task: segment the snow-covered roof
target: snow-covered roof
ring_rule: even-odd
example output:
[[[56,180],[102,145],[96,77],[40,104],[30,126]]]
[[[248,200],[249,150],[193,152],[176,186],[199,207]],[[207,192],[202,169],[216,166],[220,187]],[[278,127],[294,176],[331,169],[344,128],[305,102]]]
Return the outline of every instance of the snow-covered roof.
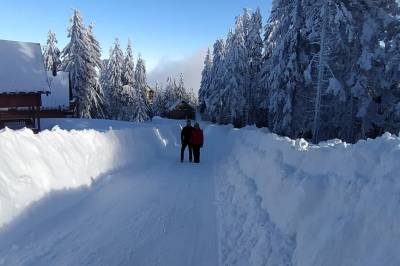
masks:
[[[0,40],[0,93],[5,92],[28,92],[47,91],[48,87],[47,78],[43,60],[41,47],[39,43],[32,43],[12,41],[4,40]]]
[[[189,105],[186,101],[182,100],[177,100],[176,102],[169,107],[169,111],[175,110],[179,105],[183,104],[187,105],[191,107],[190,104]]]
[[[45,108],[57,109],[62,108],[60,109],[65,109],[69,107],[69,72],[58,71],[56,76],[53,76],[53,71],[47,71],[48,81],[50,94],[46,96],[44,93],[42,96],[42,106]]]
[[[169,107],[169,111],[171,111],[175,109],[178,105],[182,103],[182,100],[179,100],[174,103]]]

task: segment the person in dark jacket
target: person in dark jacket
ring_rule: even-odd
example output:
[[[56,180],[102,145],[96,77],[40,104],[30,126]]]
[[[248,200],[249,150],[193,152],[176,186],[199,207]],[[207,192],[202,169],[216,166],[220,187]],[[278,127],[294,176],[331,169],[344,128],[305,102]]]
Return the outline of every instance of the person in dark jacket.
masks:
[[[197,163],[201,162],[200,161],[200,150],[203,146],[204,140],[203,132],[200,128],[199,124],[197,123],[195,123],[194,128],[192,131],[191,137],[191,141],[190,141],[192,146],[194,158],[194,162]]]
[[[187,125],[182,129],[181,134],[181,162],[185,161],[184,160],[184,152],[186,148],[187,146],[189,150],[189,161],[192,162],[192,147],[190,142],[193,129],[193,128],[191,125],[191,121],[189,118],[187,121]]]

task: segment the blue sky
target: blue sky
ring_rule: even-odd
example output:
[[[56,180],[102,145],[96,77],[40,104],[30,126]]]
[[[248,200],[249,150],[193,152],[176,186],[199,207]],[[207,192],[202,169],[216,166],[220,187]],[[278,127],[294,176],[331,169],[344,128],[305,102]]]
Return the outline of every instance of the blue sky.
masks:
[[[116,37],[120,39],[123,48],[129,38],[133,41],[135,55],[140,52],[146,61],[149,70],[153,70],[164,62],[182,60],[211,45],[215,39],[225,36],[228,30],[234,24],[234,17],[240,13],[243,7],[253,8],[260,7],[265,21],[270,10],[271,0],[260,0],[182,1],[175,0],[147,1],[91,1],[87,0],[73,1],[60,0],[12,1],[3,0],[1,4],[2,8],[0,19],[1,30],[0,39],[7,39],[45,43],[47,32],[51,28],[57,35],[61,49],[67,41],[67,28],[73,7],[79,9],[83,16],[85,24],[95,22],[95,27],[94,31],[103,48],[103,57],[107,57],[109,48]]]

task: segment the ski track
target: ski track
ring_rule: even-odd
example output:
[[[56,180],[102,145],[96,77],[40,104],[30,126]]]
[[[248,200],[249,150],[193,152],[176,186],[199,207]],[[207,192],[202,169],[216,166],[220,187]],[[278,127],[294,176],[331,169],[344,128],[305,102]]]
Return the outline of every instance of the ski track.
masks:
[[[175,142],[175,148],[152,163],[157,168],[132,165],[105,175],[93,183],[90,187],[54,192],[36,203],[20,217],[0,231],[0,265],[147,265],[173,265],[177,266],[200,265],[214,266],[219,264],[217,224],[216,215],[214,180],[210,173],[213,169],[212,158],[217,155],[213,151],[204,152],[202,164],[198,165],[187,163],[181,164],[177,159],[179,155],[179,147]]]

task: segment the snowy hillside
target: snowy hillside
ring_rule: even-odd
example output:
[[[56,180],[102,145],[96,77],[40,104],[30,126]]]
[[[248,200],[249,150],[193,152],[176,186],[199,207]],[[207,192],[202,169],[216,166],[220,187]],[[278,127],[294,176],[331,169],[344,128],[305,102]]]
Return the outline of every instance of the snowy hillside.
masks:
[[[200,165],[178,162],[180,121],[154,119],[152,123],[136,124],[95,120],[46,120],[47,128],[57,124],[61,127],[35,135],[26,130],[18,131],[5,130],[0,133],[1,160],[0,167],[0,265],[58,265],[62,264],[129,265],[399,265],[400,259],[397,249],[400,243],[399,216],[400,183],[398,179],[400,152],[400,138],[388,134],[376,140],[362,141],[352,146],[338,141],[331,141],[315,146],[301,140],[293,141],[254,128],[234,129],[228,126],[202,124],[206,140]]]

